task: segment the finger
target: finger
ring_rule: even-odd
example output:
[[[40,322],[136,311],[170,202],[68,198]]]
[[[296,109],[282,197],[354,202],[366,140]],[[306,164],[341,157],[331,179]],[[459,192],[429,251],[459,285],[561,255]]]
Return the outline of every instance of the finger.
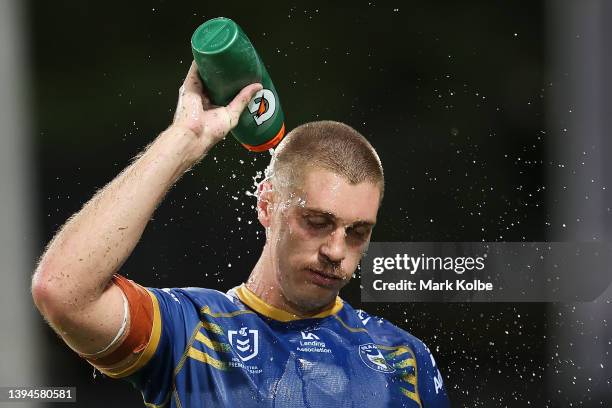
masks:
[[[264,88],[260,83],[254,83],[256,84],[251,84],[242,89],[236,97],[230,103],[227,107],[228,113],[230,116],[230,123],[234,125],[237,124],[240,115],[257,92]]]
[[[197,68],[195,61],[192,61],[191,65],[184,81],[180,89],[180,97],[187,93],[192,93],[196,94],[200,96],[202,100],[202,104],[205,109],[210,106],[210,100],[206,92]]]
[[[201,93],[203,88],[201,80],[198,73],[198,69],[195,61],[192,61],[191,65],[183,83],[184,90],[188,92]]]

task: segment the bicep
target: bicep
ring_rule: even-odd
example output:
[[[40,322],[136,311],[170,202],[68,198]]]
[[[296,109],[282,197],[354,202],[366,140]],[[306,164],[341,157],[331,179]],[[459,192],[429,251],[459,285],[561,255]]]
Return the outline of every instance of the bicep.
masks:
[[[155,351],[160,338],[161,320],[157,298],[145,288],[120,275],[115,275],[101,297],[90,305],[87,309],[70,318],[69,325],[70,332],[62,328],[60,334],[68,345],[91,364],[110,377],[117,378],[129,375],[137,370],[147,362]],[[100,339],[93,348],[92,341],[96,336]]]
[[[124,293],[119,287],[111,281],[99,298],[92,302],[84,308],[66,313],[59,319],[50,323],[53,328],[62,338],[68,346],[78,353],[84,355],[97,354],[104,351],[111,343],[120,341],[121,331],[126,333],[130,323],[128,307]]]

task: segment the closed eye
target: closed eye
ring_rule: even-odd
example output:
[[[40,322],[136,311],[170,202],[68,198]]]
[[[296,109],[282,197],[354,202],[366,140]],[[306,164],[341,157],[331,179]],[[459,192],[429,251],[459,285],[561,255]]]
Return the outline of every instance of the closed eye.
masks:
[[[316,229],[322,229],[327,227],[331,224],[330,220],[325,217],[315,216],[310,216],[305,218],[308,225],[309,226]]]
[[[371,231],[370,227],[363,226],[359,226],[357,227],[351,227],[347,228],[346,233],[347,231],[347,235],[354,237],[361,240],[366,240],[369,235]]]

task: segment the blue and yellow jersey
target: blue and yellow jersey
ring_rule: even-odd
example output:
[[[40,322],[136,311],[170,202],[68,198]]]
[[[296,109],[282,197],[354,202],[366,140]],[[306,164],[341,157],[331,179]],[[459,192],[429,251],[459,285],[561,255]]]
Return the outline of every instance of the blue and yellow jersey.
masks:
[[[205,288],[147,289],[152,309],[146,343],[120,363],[99,369],[112,378],[125,378],[141,391],[147,407],[271,407],[313,408],[318,407],[448,407],[449,403],[440,372],[430,351],[420,340],[385,320],[354,309],[338,297],[332,308],[311,318],[301,319],[265,303],[243,284],[225,293]]]

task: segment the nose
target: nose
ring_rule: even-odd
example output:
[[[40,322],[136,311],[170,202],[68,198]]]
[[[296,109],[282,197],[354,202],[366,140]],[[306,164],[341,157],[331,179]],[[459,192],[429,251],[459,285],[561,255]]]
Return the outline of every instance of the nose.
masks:
[[[343,227],[337,228],[328,235],[327,239],[320,248],[321,253],[334,267],[338,267],[346,255],[346,247],[345,232]]]

